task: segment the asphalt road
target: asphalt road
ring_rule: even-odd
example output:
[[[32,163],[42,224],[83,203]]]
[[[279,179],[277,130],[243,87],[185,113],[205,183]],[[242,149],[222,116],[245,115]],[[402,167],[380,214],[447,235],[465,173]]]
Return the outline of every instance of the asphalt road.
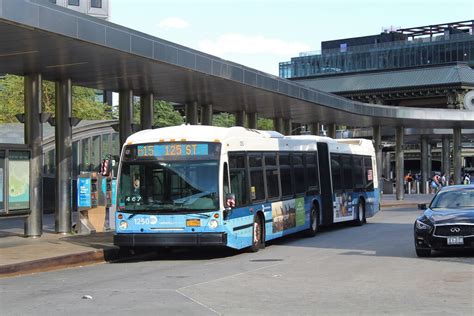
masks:
[[[0,280],[0,310],[2,315],[84,315],[88,314],[141,315],[212,315],[216,314],[235,315],[318,315],[351,314],[372,315],[389,314],[474,315],[474,255],[470,253],[436,253],[432,258],[420,259],[416,257],[413,246],[412,224],[419,211],[404,209],[384,210],[362,227],[339,226],[324,230],[314,238],[292,237],[274,242],[258,253],[233,252],[212,249],[163,253],[128,262],[104,264]]]

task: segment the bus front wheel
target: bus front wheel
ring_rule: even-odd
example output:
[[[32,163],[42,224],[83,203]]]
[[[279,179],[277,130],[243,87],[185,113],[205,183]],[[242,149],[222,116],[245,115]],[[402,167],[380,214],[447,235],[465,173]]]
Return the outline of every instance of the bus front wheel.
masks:
[[[252,244],[250,248],[250,252],[258,252],[260,248],[264,248],[264,228],[262,222],[262,220],[260,216],[256,215],[254,219],[253,227],[252,240]]]

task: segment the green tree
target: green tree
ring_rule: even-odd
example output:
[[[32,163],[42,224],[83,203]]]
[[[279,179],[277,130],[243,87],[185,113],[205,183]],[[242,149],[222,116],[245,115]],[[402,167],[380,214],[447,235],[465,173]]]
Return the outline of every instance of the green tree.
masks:
[[[158,127],[163,127],[179,125],[183,124],[184,120],[179,111],[175,110],[172,104],[168,102],[160,100],[155,100],[153,108],[153,126]],[[138,99],[135,99],[133,106],[133,122],[136,124],[140,124],[140,103]]]
[[[229,113],[223,112],[213,116],[213,126],[224,127],[230,127],[235,126],[235,115]]]
[[[258,118],[257,123],[257,128],[260,130],[274,130],[274,126],[273,121],[272,119],[260,118]]]
[[[154,119],[153,121],[155,126],[162,127],[179,125],[183,124],[184,120],[179,111],[175,110],[171,103],[164,101],[155,101],[154,106]]]
[[[20,113],[24,113],[24,77],[13,75],[5,75],[0,81],[0,123],[18,122],[15,115]],[[95,89],[73,86],[73,107],[72,105],[73,116],[83,119],[101,119],[99,120],[111,119],[111,111],[110,107],[96,100]],[[54,82],[43,81],[42,112],[54,113],[55,105],[55,87]]]

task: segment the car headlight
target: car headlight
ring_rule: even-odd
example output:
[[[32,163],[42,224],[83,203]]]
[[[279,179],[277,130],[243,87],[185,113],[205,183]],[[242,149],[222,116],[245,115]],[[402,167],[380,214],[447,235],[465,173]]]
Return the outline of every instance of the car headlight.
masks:
[[[128,228],[128,223],[125,221],[121,221],[119,225],[120,229],[124,230]]]
[[[430,231],[432,228],[433,227],[419,220],[416,220],[416,228],[420,230],[423,230]]]
[[[218,221],[214,219],[213,219],[209,221],[208,226],[212,229],[216,229],[218,225]]]

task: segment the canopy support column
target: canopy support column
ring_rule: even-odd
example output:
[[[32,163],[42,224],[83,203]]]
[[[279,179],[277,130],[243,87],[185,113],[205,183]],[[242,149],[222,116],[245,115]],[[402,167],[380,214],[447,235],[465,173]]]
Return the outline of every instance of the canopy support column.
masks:
[[[72,85],[71,78],[55,82],[56,101],[55,116],[55,131],[56,161],[55,196],[55,229],[56,233],[66,234],[71,232],[72,220],[71,193],[72,167],[72,129],[71,125],[72,109]]]

